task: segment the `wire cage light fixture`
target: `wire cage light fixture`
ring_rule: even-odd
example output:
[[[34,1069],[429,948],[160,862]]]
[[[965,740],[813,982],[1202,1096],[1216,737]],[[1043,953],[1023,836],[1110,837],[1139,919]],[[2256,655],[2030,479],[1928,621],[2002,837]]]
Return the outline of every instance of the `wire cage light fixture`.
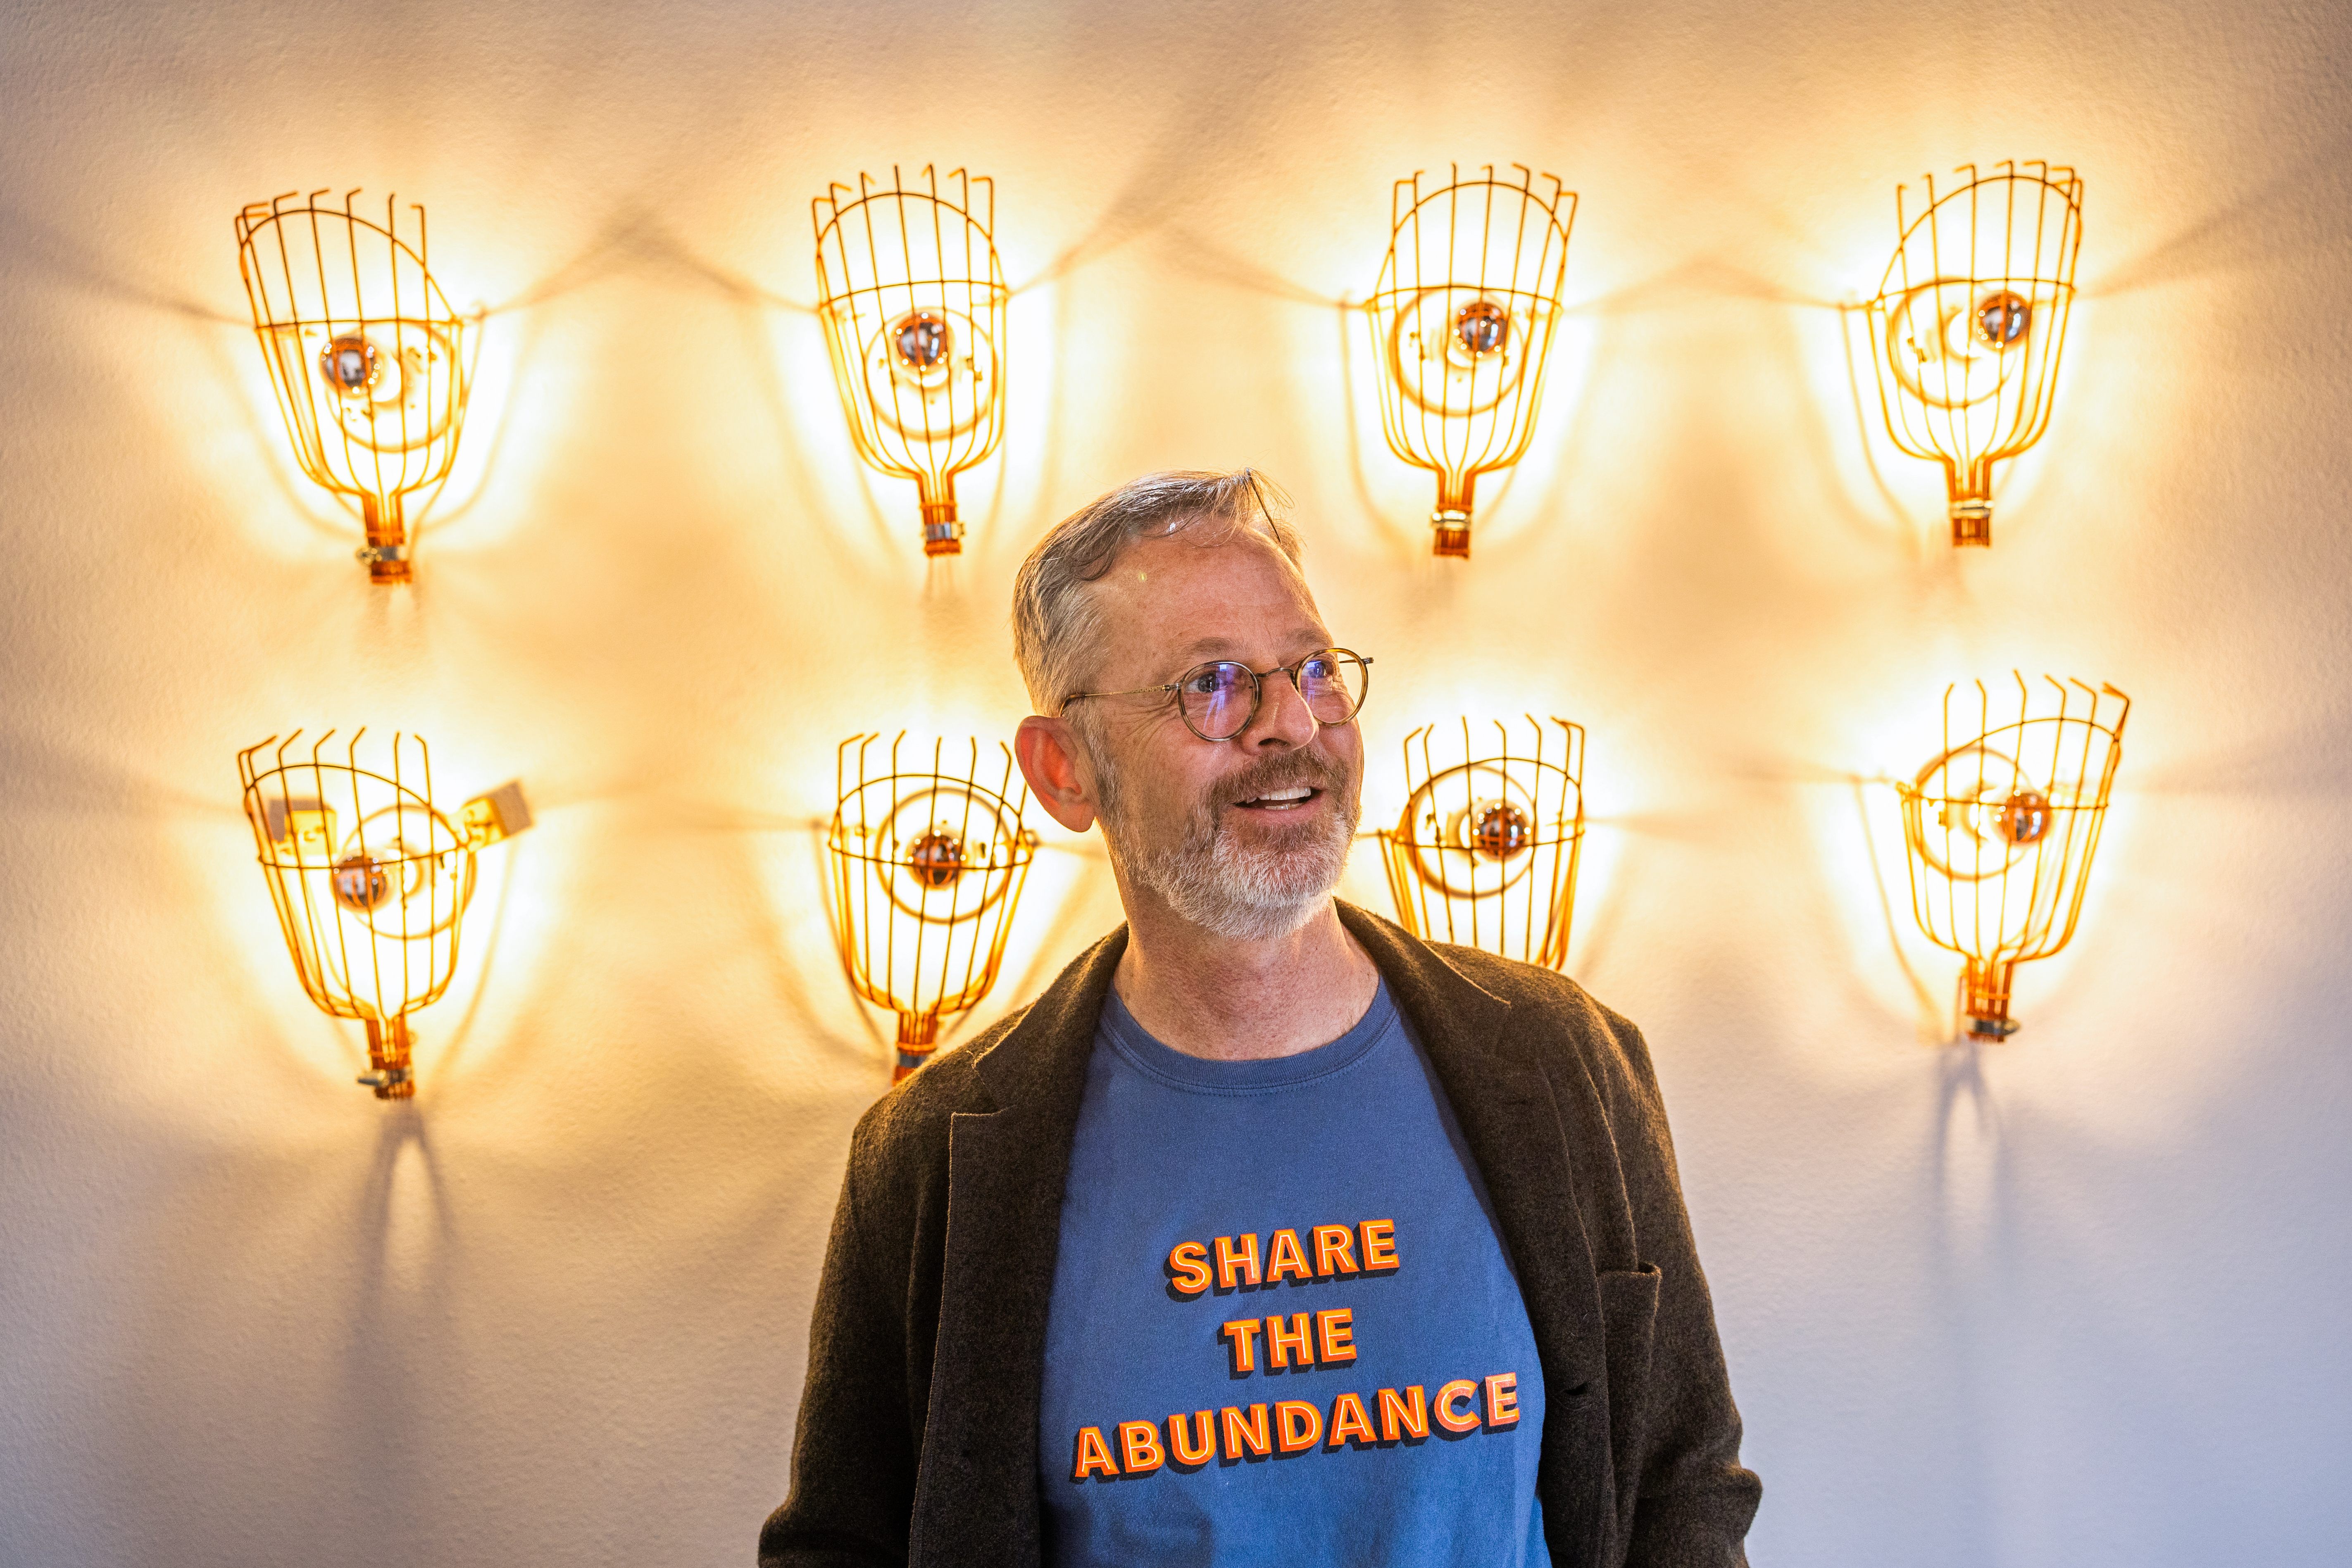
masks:
[[[1942,463],[1955,546],[1990,546],[1993,466],[2032,447],[2048,426],[2071,307],[2081,235],[2082,181],[2071,168],[2005,162],[1981,176],[1973,165],[1961,167],[1962,184],[1939,195],[1932,174],[1926,177],[1925,206],[1914,211],[1906,186],[1896,187],[1899,242],[1867,311],[1884,423],[1896,447],[1913,457]]]
[[[2046,677],[2034,685],[2016,674],[2014,707],[1980,681],[1946,690],[1942,750],[1909,782],[1899,784],[1915,917],[1930,942],[1964,957],[1959,995],[1966,1036],[1981,1041],[2005,1038],[2020,1026],[2009,1016],[2014,966],[2063,949],[2079,920],[2116,772],[2131,700],[2115,687]]]
[[[836,182],[813,202],[820,314],[853,440],[862,458],[884,474],[917,482],[925,554],[960,554],[964,529],[958,512],[954,478],[991,455],[1003,434],[1008,290],[993,241],[993,182],[959,168],[941,180],[929,165],[909,183],[894,165],[887,184],[862,173],[855,188]]]
[[[256,329],[297,460],[309,478],[360,508],[366,542],[357,553],[375,584],[412,582],[410,499],[444,483],[454,463],[467,402],[467,321],[453,309],[430,270],[425,208],[413,203],[405,233],[395,198],[387,196],[382,224],[352,207],[357,190],[345,193],[340,205],[320,204],[324,190],[248,205],[236,216],[239,261]]]
[[[909,748],[901,731],[880,752],[880,732],[855,734],[840,743],[836,756],[837,803],[827,833],[835,936],[849,983],[858,997],[898,1015],[895,1083],[917,1071],[936,1047],[940,1019],[973,1006],[986,995],[1000,973],[1013,915],[1040,839],[1022,823],[1028,788],[1017,777],[1010,748],[998,744],[999,758],[986,756],[977,738],[955,746],[944,738]]]
[[[533,820],[520,784],[512,782],[466,801],[454,818],[436,805],[429,749],[421,737],[399,733],[362,756],[363,727],[331,752],[332,729],[299,751],[301,731],[269,739],[238,753],[243,803],[286,942],[304,989],[320,1010],[365,1024],[371,1071],[358,1079],[382,1100],[410,1099],[415,1093],[409,1015],[440,999],[451,982],[458,955],[460,925],[475,888],[475,852],[528,828]]]
[[[1514,163],[1516,178],[1488,167],[1466,176],[1454,166],[1444,184],[1424,192],[1420,173],[1396,183],[1392,192],[1391,242],[1367,307],[1384,434],[1397,458],[1437,475],[1433,552],[1466,559],[1477,477],[1517,464],[1530,444],[1540,401],[1547,352],[1558,323],[1570,230],[1579,199],[1556,178]]]
[[[1459,943],[1558,969],[1566,964],[1585,820],[1582,790],[1585,731],[1580,725],[1556,717],[1545,722],[1529,714],[1522,730],[1499,721],[1486,724],[1426,724],[1409,732],[1403,743],[1407,800],[1396,826],[1378,835],[1400,923],[1423,940]]]

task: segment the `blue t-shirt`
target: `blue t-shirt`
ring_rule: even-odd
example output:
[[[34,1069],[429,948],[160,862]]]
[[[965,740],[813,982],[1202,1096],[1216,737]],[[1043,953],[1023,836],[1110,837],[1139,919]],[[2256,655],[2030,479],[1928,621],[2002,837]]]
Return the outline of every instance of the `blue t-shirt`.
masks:
[[[1051,1568],[1200,1568],[1281,1563],[1282,1568],[1514,1568],[1547,1563],[1536,1485],[1544,1395],[1532,1331],[1484,1191],[1433,1071],[1383,985],[1364,1018],[1337,1041],[1284,1058],[1225,1063],[1186,1057],[1147,1035],[1114,994],[1106,1001],[1074,1141],[1046,1336],[1039,1462]]]

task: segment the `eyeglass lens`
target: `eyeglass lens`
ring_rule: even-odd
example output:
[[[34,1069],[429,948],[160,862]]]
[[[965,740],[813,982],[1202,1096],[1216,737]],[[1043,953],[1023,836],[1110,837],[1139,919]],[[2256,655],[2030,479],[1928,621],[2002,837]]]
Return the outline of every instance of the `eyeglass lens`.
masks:
[[[1216,661],[1196,668],[1179,683],[1179,696],[1186,720],[1197,733],[1209,740],[1229,740],[1246,727],[1255,708],[1257,681],[1283,679],[1280,669],[1258,678],[1245,665],[1234,661]],[[1321,724],[1343,724],[1354,715],[1365,688],[1366,671],[1360,660],[1330,651],[1309,657],[1297,668],[1297,684],[1311,715]]]

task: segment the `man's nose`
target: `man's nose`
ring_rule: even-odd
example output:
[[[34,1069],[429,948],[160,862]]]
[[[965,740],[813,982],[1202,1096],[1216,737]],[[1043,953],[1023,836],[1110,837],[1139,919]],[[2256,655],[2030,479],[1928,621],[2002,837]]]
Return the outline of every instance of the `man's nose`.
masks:
[[[1300,747],[1311,742],[1319,726],[1288,671],[1278,670],[1261,678],[1261,700],[1258,710],[1243,738],[1247,745]]]

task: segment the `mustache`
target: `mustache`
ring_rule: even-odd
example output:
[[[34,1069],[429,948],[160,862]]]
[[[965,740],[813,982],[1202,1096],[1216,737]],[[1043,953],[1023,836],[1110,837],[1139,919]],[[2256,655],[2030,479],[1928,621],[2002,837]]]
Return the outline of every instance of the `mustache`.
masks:
[[[1213,808],[1236,805],[1289,786],[1303,785],[1345,796],[1350,784],[1347,771],[1338,761],[1314,752],[1290,752],[1266,757],[1220,781],[1210,792],[1208,803]]]

